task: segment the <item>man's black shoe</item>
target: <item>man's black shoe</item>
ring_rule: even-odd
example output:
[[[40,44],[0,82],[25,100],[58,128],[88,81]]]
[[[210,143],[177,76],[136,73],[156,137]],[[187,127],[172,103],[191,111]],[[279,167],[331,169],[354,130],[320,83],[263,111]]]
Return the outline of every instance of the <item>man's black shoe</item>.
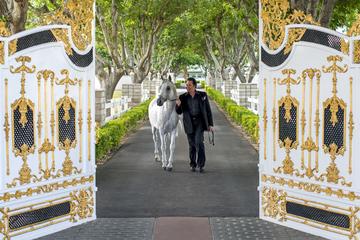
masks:
[[[191,167],[191,171],[194,172],[195,172],[195,167]]]
[[[199,172],[202,173],[204,173],[204,169],[202,168],[200,168]]]

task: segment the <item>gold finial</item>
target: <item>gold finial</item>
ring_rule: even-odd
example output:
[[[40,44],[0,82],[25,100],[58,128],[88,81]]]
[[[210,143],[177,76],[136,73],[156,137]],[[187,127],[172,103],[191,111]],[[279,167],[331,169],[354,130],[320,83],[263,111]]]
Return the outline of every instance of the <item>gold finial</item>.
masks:
[[[73,80],[71,79],[70,79],[69,75],[69,71],[67,69],[63,69],[62,71],[61,69],[61,74],[66,76],[64,78],[60,80],[56,80],[56,84],[59,85],[65,85],[65,95],[67,95],[69,91],[68,87],[70,86],[68,85],[72,85],[73,86],[77,84],[78,83],[78,79],[74,78]]]
[[[282,74],[287,75],[287,77],[283,79],[278,79],[278,84],[281,85],[287,85],[287,93],[289,96],[291,92],[290,87],[291,83],[292,85],[296,85],[300,83],[300,79],[296,80],[297,79],[291,78],[292,73],[293,74],[296,74],[296,70],[292,69],[284,69],[283,71],[282,69]]]
[[[328,57],[327,56],[327,61],[330,62],[332,62],[332,64],[328,67],[323,66],[323,72],[328,73],[333,73],[333,79],[332,77],[333,84],[333,88],[332,92],[335,96],[337,92],[336,83],[337,85],[337,73],[343,73],[347,72],[348,68],[347,64],[343,66],[345,67],[341,67],[337,65],[337,62],[341,62],[343,58],[341,56],[337,55],[333,55]]]

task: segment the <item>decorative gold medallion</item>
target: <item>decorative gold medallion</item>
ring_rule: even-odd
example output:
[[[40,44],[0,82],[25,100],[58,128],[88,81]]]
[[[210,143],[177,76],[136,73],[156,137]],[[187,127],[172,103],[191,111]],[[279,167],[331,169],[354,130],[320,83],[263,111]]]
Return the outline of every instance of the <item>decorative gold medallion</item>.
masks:
[[[91,187],[87,189],[84,189],[70,193],[71,200],[70,213],[71,219],[69,219],[73,222],[77,222],[79,220],[87,218],[92,217],[92,216],[94,212],[94,203],[93,190]]]
[[[281,222],[282,221],[286,220],[286,193],[272,188],[268,188],[264,187],[262,191],[262,207],[264,215],[265,216],[270,217],[276,219],[278,218]]]

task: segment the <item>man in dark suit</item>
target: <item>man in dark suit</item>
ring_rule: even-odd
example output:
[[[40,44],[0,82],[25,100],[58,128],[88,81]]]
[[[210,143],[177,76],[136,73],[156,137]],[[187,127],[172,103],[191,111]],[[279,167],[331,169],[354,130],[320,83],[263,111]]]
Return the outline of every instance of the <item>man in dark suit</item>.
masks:
[[[196,165],[198,167],[200,172],[204,172],[204,168],[206,159],[205,155],[204,138],[204,131],[213,131],[213,120],[209,102],[207,95],[205,92],[196,91],[196,86],[197,84],[195,79],[191,77],[187,79],[186,86],[187,92],[179,96],[179,99],[176,100],[176,112],[179,114],[183,114],[183,121],[185,132],[187,135],[189,146],[189,151],[190,163],[191,171],[195,172]],[[196,154],[197,156],[197,162],[196,159]]]

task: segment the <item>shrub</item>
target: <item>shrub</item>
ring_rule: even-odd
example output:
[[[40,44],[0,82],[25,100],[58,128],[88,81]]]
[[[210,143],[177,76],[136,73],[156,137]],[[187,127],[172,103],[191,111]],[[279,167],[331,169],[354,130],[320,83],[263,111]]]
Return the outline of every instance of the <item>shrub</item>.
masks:
[[[256,143],[258,142],[259,134],[258,123],[259,117],[255,114],[246,108],[247,107],[237,105],[234,101],[229,98],[226,98],[221,92],[214,89],[208,86],[204,86],[210,98],[211,98],[225,111],[236,124],[239,124],[252,139]]]
[[[132,108],[118,118],[110,121],[103,126],[97,129],[96,136],[97,136],[96,151],[96,159],[99,160],[104,158],[111,152],[119,148],[122,139],[133,129],[137,127],[140,121],[146,119],[148,116],[148,107],[152,99],[150,99]]]

